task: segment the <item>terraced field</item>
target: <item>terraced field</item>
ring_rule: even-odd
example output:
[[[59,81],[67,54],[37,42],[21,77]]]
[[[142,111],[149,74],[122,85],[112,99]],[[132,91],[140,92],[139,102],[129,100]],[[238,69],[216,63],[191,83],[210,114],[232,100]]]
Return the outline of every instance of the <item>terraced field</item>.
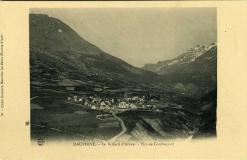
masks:
[[[34,103],[31,105],[36,107],[31,110],[31,138],[34,139],[42,138],[49,139],[82,139],[86,140],[87,139],[101,139],[105,140],[110,138],[117,134],[121,131],[121,128],[118,121],[114,118],[110,118],[105,120],[101,120],[96,118],[97,114],[105,113],[100,111],[92,111],[88,112],[77,106],[66,104],[61,101],[53,101],[53,103],[40,105]],[[42,106],[42,109],[36,106]]]

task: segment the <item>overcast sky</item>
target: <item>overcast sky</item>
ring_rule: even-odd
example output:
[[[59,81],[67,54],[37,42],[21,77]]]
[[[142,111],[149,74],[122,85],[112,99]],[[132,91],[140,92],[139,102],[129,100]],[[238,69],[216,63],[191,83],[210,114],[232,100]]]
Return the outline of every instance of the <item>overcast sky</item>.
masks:
[[[67,24],[75,30],[82,37],[111,55],[118,57],[135,66],[140,67],[148,63],[157,63],[157,62],[175,57],[190,48],[198,44],[209,44],[217,41],[217,31],[216,8],[141,8],[114,8],[88,8],[86,9],[35,9],[31,10],[31,13],[42,13],[59,19]]]

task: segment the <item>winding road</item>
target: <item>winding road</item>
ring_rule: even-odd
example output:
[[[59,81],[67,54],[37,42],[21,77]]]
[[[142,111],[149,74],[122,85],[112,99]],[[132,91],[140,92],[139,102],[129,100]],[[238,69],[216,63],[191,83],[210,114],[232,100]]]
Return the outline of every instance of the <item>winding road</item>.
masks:
[[[112,116],[118,120],[119,121],[122,128],[122,131],[118,134],[109,140],[107,141],[112,142],[117,141],[117,139],[123,135],[124,134],[126,134],[124,133],[128,130],[127,129],[122,119],[117,116],[114,112],[112,112]]]

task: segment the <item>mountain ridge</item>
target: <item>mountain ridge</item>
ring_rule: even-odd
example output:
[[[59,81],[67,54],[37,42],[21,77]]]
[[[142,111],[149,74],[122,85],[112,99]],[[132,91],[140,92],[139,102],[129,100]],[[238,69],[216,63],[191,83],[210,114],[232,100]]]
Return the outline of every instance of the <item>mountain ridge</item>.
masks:
[[[189,49],[185,52],[173,58],[155,63],[145,64],[142,68],[146,70],[147,70],[161,74],[161,75],[163,74],[162,72],[160,73],[160,70],[164,67],[172,65],[177,64],[180,62],[180,64],[186,63],[190,63],[194,61],[208,51],[214,47],[216,47],[216,43],[212,43],[209,45],[197,45],[194,47]]]
[[[77,79],[79,79],[80,75],[99,75],[103,77],[107,77],[116,78],[123,81],[127,80],[134,81],[146,81],[147,79],[157,77],[156,74],[133,66],[124,61],[105,52],[81,37],[70,27],[58,19],[41,14],[30,14],[30,59],[32,70],[35,71],[47,72],[48,75],[51,69],[51,68],[55,69],[59,77],[54,77],[54,75],[50,75],[56,80],[63,79],[70,79],[69,74],[72,73],[78,74]],[[41,73],[32,73],[31,76],[31,80],[38,81],[40,79],[34,76]]]
[[[151,71],[160,75],[162,80],[165,84],[169,85],[171,90],[180,92],[188,95],[192,95],[196,96],[205,94],[213,89],[217,87],[216,81],[217,83],[217,46],[215,42],[211,44],[206,46],[202,46],[198,45],[190,49],[178,56],[172,59],[158,62],[157,64],[147,64],[142,68]]]

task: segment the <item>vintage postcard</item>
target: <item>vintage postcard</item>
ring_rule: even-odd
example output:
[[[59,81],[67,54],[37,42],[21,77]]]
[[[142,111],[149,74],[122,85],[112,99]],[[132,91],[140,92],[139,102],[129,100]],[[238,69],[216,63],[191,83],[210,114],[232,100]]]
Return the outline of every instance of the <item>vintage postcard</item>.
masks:
[[[0,125],[1,131],[0,160],[17,159],[66,159],[72,156],[76,159],[189,159],[247,159],[247,136],[247,113],[246,102],[247,90],[245,69],[247,62],[247,56],[245,43],[247,39],[247,2],[180,2],[173,2],[26,2],[0,3],[1,65],[1,114]]]

